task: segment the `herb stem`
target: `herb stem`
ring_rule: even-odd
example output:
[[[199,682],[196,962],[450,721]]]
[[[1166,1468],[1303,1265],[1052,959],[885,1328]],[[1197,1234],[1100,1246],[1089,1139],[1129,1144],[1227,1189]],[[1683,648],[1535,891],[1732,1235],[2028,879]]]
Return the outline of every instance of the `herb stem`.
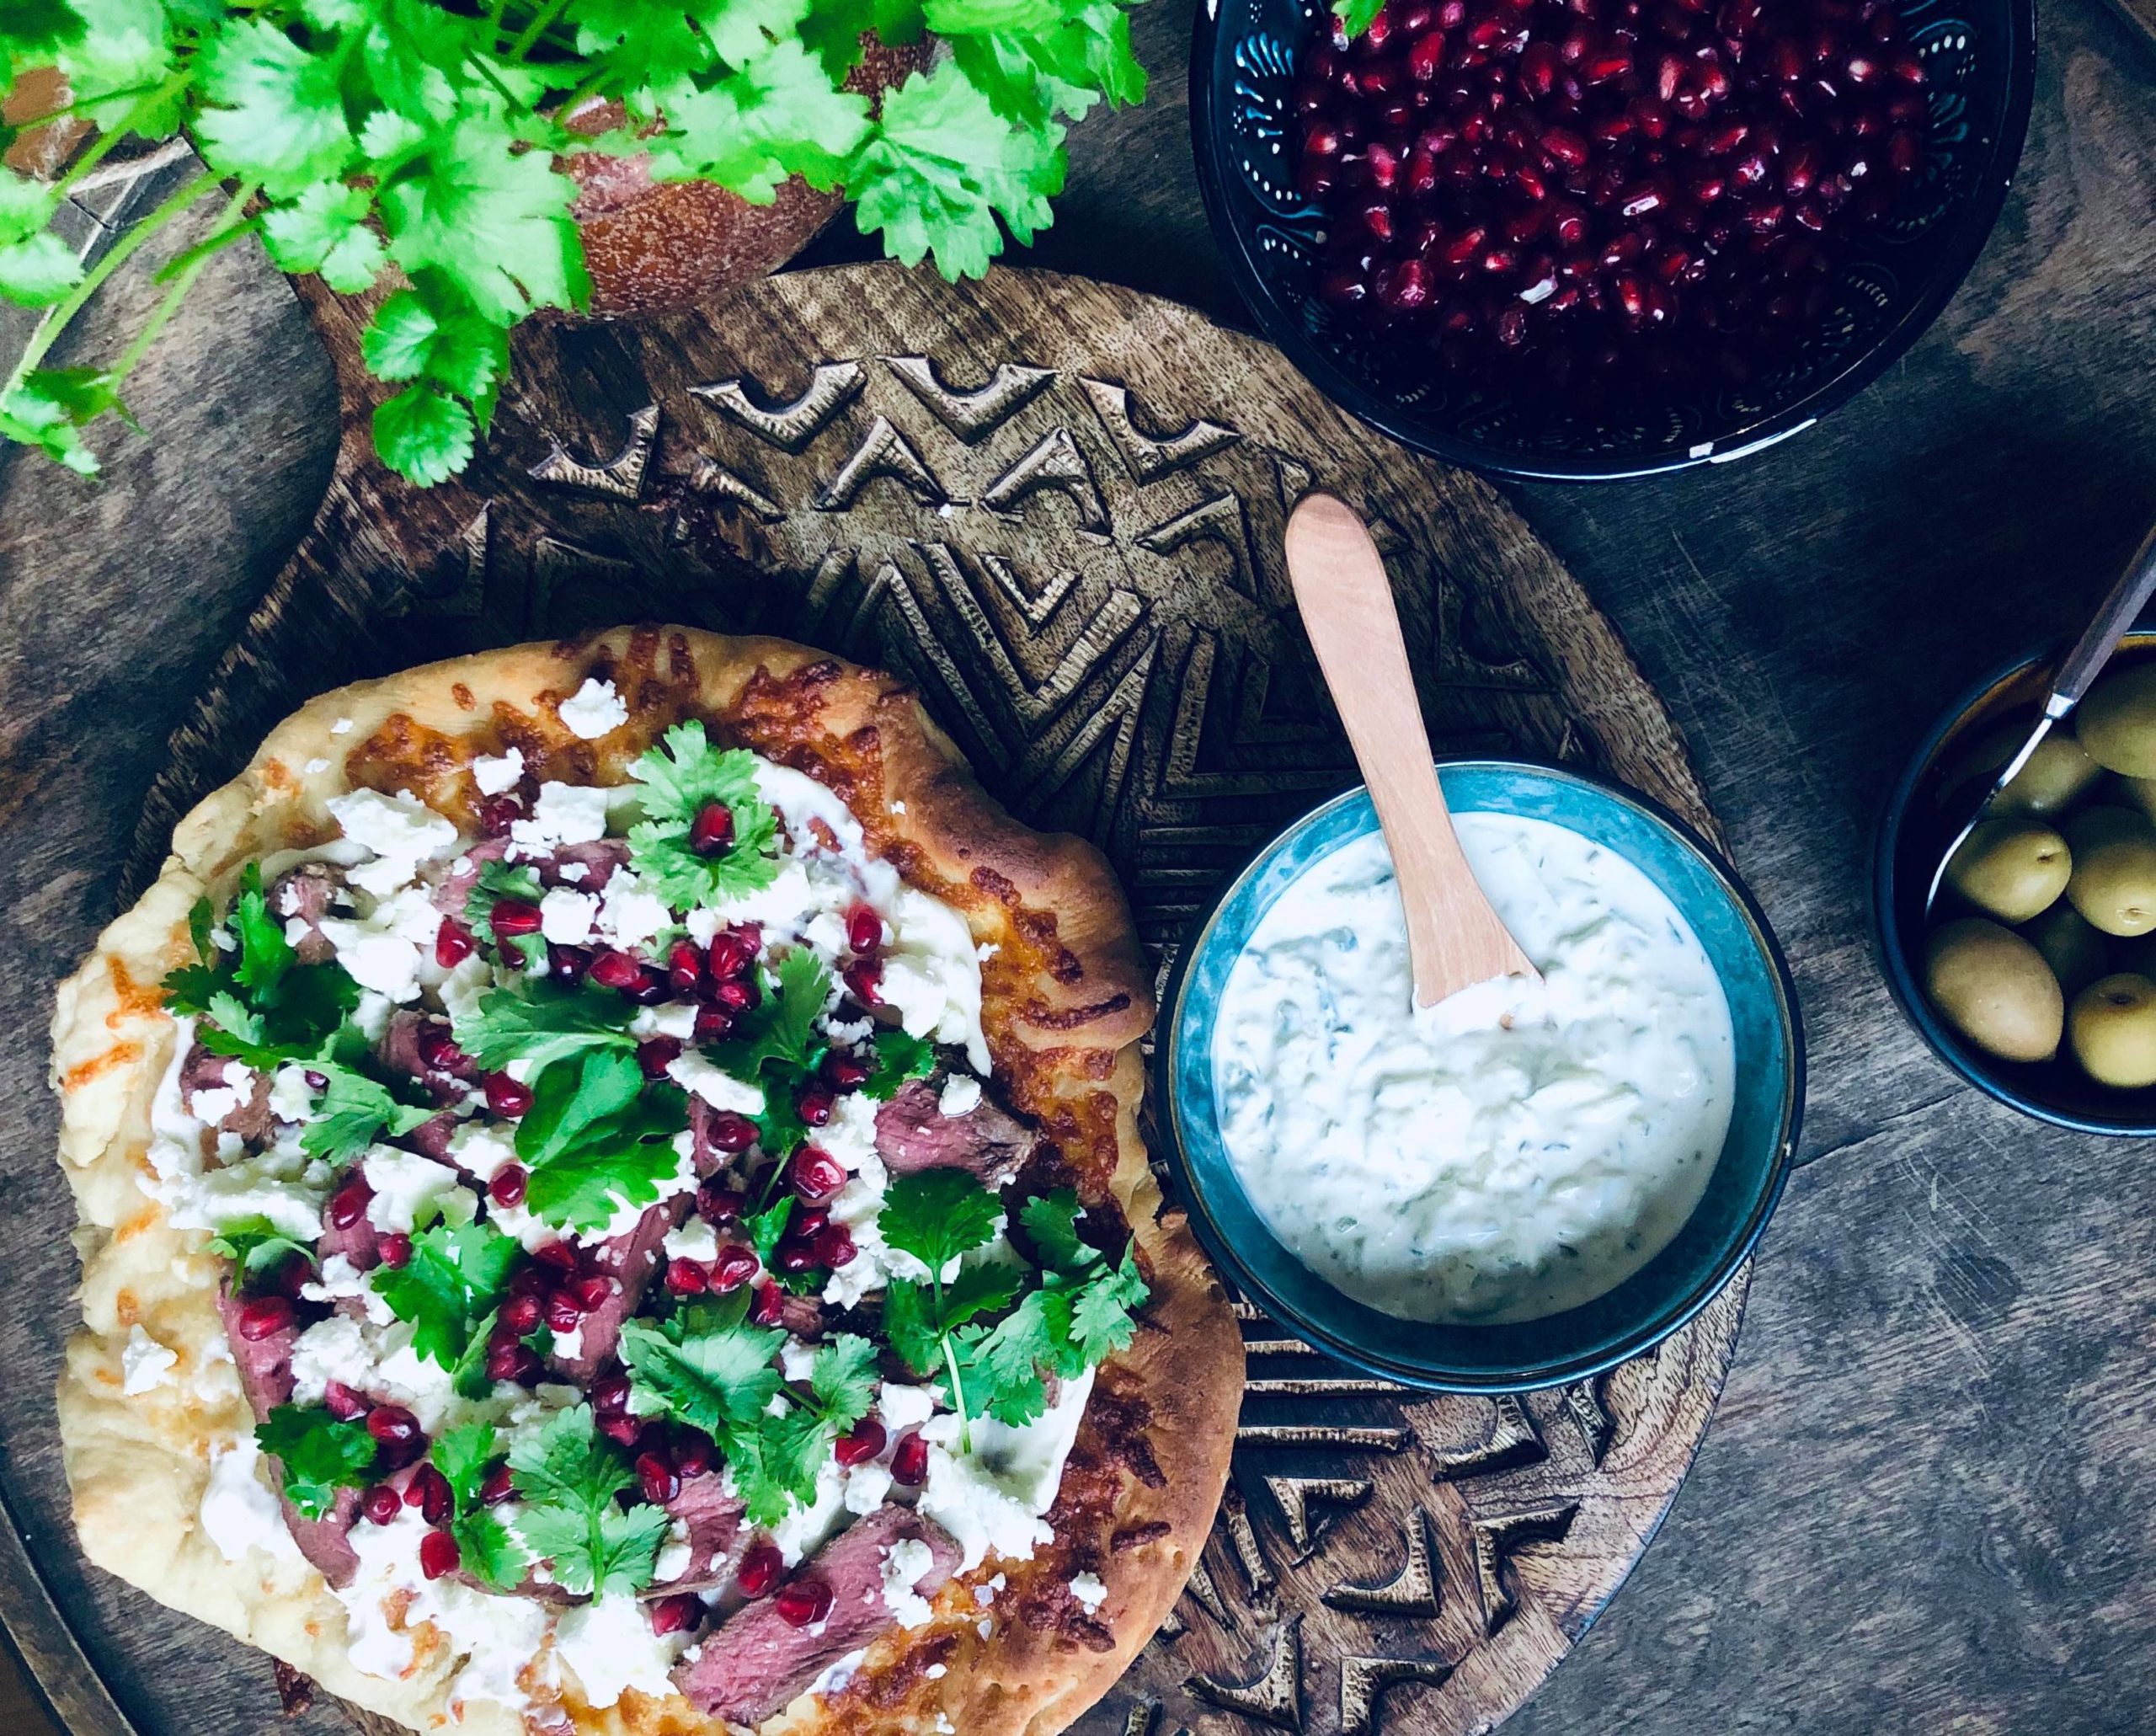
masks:
[[[943,1285],[940,1268],[931,1270],[931,1284],[940,1340],[947,1373],[951,1386],[953,1403],[959,1422],[958,1445],[961,1454],[970,1454],[970,1422],[955,1350],[955,1343],[947,1321]]]
[[[508,52],[508,58],[520,61],[524,59],[566,8],[568,0],[544,0],[531,20],[513,41]]]

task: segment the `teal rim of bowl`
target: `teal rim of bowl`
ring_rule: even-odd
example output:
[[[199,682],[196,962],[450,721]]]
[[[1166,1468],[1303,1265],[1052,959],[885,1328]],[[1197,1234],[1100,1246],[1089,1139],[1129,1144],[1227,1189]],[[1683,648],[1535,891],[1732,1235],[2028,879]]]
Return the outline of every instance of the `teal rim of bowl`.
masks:
[[[1283,1247],[1246,1198],[1219,1135],[1213,1106],[1212,1018],[1228,972],[1259,920],[1288,884],[1331,852],[1379,828],[1367,790],[1350,788],[1289,825],[1227,882],[1192,931],[1166,985],[1154,1066],[1167,1161],[1196,1233],[1219,1268],[1273,1320],[1348,1364],[1422,1389],[1473,1393],[1519,1391],[1583,1379],[1646,1350],[1687,1322],[1716,1295],[1752,1251],[1777,1204],[1792,1165],[1804,1098],[1805,1054],[1794,989],[1783,954],[1756,902],[1710,846],[1658,803],[1595,775],[1528,759],[1461,756],[1436,761],[1448,804],[1456,812],[1497,812],[1547,820],[1590,838],[1636,865],[1684,916],[1707,952],[1728,998],[1736,1039],[1737,1092],[1730,1132],[1698,1206],[1670,1243],[1633,1275],[1589,1303],[1539,1320],[1501,1325],[1432,1324],[1394,1317],[1348,1297]]]

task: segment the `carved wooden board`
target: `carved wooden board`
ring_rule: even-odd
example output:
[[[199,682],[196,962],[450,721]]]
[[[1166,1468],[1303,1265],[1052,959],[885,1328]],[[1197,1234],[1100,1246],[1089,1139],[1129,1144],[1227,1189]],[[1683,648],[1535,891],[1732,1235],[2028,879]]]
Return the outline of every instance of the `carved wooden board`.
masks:
[[[751,286],[704,315],[641,327],[563,323],[526,328],[489,446],[461,484],[418,495],[382,475],[366,450],[367,385],[350,365],[365,309],[317,291],[309,306],[344,377],[346,437],[317,523],[221,668],[142,819],[131,882],[152,871],[178,811],[241,764],[267,727],[313,692],[429,657],[643,617],[783,633],[906,673],[998,795],[1029,823],[1085,832],[1111,855],[1157,958],[1252,845],[1356,775],[1296,623],[1279,553],[1285,512],[1310,487],[1338,492],[1375,525],[1401,602],[1424,704],[1439,749],[1516,748],[1597,765],[1715,831],[1680,743],[1619,640],[1551,555],[1486,485],[1417,459],[1335,413],[1272,350],[1173,305],[1081,280],[1011,270],[958,289],[881,264],[794,274]],[[1517,1708],[1593,1619],[1659,1522],[1707,1424],[1737,1333],[1748,1269],[1686,1332],[1598,1381],[1516,1401],[1426,1397],[1342,1370],[1246,1311],[1251,1371],[1231,1486],[1202,1566],[1166,1630],[1080,1729],[1105,1736],[1232,1736],[1264,1728],[1325,1736],[1483,1732]],[[190,1696],[135,1711],[146,1735],[233,1728]],[[205,1669],[236,1657],[204,1637]]]

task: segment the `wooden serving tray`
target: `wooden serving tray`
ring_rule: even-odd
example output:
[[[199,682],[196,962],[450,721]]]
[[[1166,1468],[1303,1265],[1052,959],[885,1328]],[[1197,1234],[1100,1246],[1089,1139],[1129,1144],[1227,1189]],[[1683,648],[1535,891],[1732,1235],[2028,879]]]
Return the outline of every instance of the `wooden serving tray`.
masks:
[[[1512,748],[1593,765],[1657,797],[1711,836],[1716,829],[1672,724],[1614,633],[1548,550],[1484,483],[1412,457],[1334,410],[1273,350],[1172,304],[1082,280],[1011,270],[959,287],[884,263],[787,275],[750,286],[702,314],[640,326],[553,323],[526,327],[492,440],[464,479],[422,495],[383,475],[367,446],[375,388],[354,363],[365,307],[302,287],[344,382],[345,438],[317,522],[223,662],[145,809],[130,889],[152,873],[179,812],[242,764],[267,727],[315,692],[421,660],[642,617],[782,634],[905,673],[998,796],[1028,823],[1091,836],[1116,863],[1156,959],[1251,847],[1356,774],[1296,622],[1279,553],[1284,514],[1311,487],[1337,492],[1376,526],[1401,601],[1432,733],[1441,750]],[[1594,1618],[1662,1517],[1722,1387],[1749,1268],[1686,1331],[1601,1379],[1518,1400],[1432,1397],[1342,1369],[1246,1311],[1251,1369],[1231,1486],[1202,1564],[1169,1626],[1080,1729],[1126,1736],[1229,1736],[1263,1727],[1320,1736],[1484,1732],[1520,1705]],[[13,1530],[0,1538],[0,1605],[80,1736],[227,1736],[271,1728],[283,1698],[298,1732],[350,1731],[346,1712],[253,1655],[71,1565],[71,1628]],[[10,1231],[57,1238],[59,1221]]]

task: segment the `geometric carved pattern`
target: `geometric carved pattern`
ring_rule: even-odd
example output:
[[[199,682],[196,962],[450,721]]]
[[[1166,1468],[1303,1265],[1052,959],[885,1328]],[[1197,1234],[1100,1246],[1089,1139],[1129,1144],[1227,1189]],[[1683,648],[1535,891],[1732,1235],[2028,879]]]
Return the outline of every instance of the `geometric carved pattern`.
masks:
[[[783,508],[736,473],[707,457],[702,457],[691,473],[688,486],[697,494],[726,501],[744,509],[766,523],[782,521],[785,515]]]
[[[1246,1683],[1235,1685],[1203,1675],[1192,1677],[1188,1685],[1192,1691],[1205,1700],[1261,1722],[1294,1732],[1302,1731],[1300,1614],[1288,1616],[1273,1632],[1269,1659],[1261,1675]]]
[[[1088,377],[1081,382],[1102,424],[1138,482],[1148,484],[1174,471],[1191,467],[1234,444],[1243,437],[1236,430],[1205,419],[1194,419],[1181,433],[1169,439],[1155,439],[1142,433],[1133,425],[1128,390],[1122,385]]]
[[[1109,526],[1108,515],[1096,481],[1067,428],[1057,427],[1043,436],[1037,445],[991,485],[981,498],[981,505],[993,510],[1011,515],[1027,496],[1044,488],[1065,493],[1075,509],[1081,529],[1094,534],[1106,534]]]
[[[1244,1497],[1231,1482],[1225,1494],[1219,1522],[1227,1530],[1234,1554],[1253,1594],[1262,1594],[1272,1589],[1277,1582],[1262,1552]]]
[[[1367,1479],[1310,1478],[1277,1476],[1266,1477],[1266,1486],[1281,1508],[1290,1537],[1299,1552],[1308,1553],[1319,1533],[1311,1524],[1310,1508],[1314,1502],[1337,1506],[1358,1506],[1369,1498],[1375,1486]]]
[[[760,404],[750,397],[745,380],[738,377],[690,387],[692,394],[707,401],[724,417],[752,432],[771,445],[792,454],[801,452],[846,405],[862,391],[867,375],[857,361],[820,364],[813,370],[809,385],[798,398],[782,405]]]
[[[629,416],[627,441],[614,458],[601,465],[590,465],[572,457],[559,441],[551,441],[547,456],[529,467],[528,474],[535,480],[546,484],[581,489],[634,500],[640,495],[646,468],[655,446],[660,413],[655,403],[639,409]]]
[[[1470,1520],[1474,1557],[1481,1600],[1485,1634],[1495,1634],[1514,1611],[1516,1600],[1507,1568],[1512,1551],[1525,1542],[1561,1540],[1578,1509],[1577,1501],[1550,1502],[1513,1512]]]
[[[1594,1466],[1600,1467],[1614,1436],[1617,1425],[1603,1397],[1601,1375],[1561,1388],[1561,1398],[1566,1411],[1579,1428]]]
[[[941,506],[949,498],[910,442],[889,419],[878,414],[861,442],[814,502],[818,511],[842,512],[854,506],[866,485],[876,478],[889,478],[911,493],[923,505]]]
[[[1342,1583],[1325,1592],[1324,1601],[1335,1608],[1398,1615],[1436,1616],[1438,1612],[1438,1594],[1428,1514],[1418,1509],[1403,1530],[1406,1558],[1397,1574],[1384,1584],[1374,1587]]]
[[[1257,590],[1253,579],[1247,527],[1242,504],[1235,495],[1225,492],[1210,496],[1196,505],[1140,532],[1135,537],[1138,547],[1163,556],[1178,551],[1196,540],[1217,542],[1230,554],[1230,582],[1246,595],[1255,597]]]
[[[1546,1450],[1538,1429],[1518,1397],[1502,1394],[1492,1401],[1492,1417],[1489,1434],[1481,1441],[1467,1446],[1438,1448],[1431,1452],[1432,1476],[1439,1480],[1470,1477],[1537,1461],[1546,1456]]]
[[[1048,387],[1055,377],[1052,370],[1009,363],[999,365],[984,386],[969,393],[955,390],[944,383],[930,357],[916,355],[884,358],[885,362],[910,391],[968,445],[979,441]]]
[[[1453,1674],[1455,1665],[1433,1659],[1387,1658],[1357,1655],[1341,1659],[1339,1736],[1375,1736],[1377,1702],[1385,1689],[1397,1684],[1412,1682],[1441,1687]]]

